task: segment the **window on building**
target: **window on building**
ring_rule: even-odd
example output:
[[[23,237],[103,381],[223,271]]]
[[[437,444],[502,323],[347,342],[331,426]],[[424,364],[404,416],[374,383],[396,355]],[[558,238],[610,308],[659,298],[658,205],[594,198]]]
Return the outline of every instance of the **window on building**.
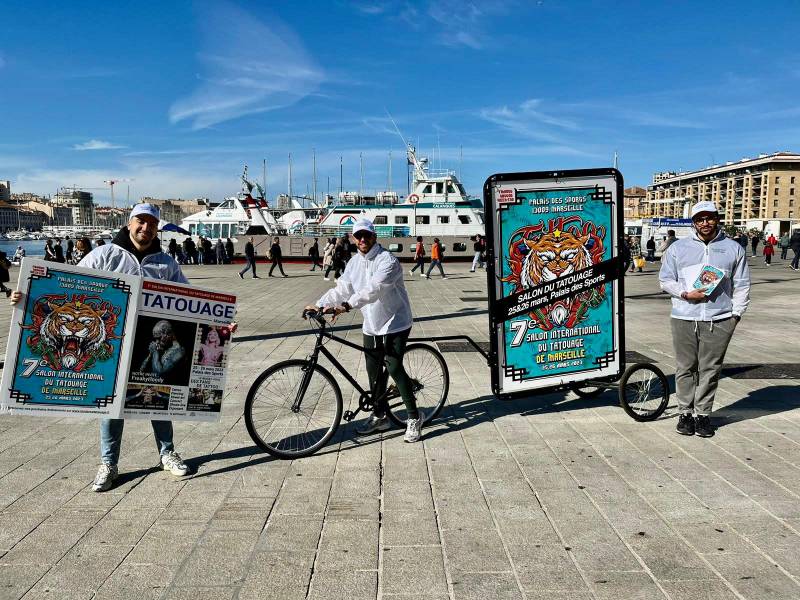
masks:
[[[397,252],[398,253],[403,251],[403,244],[391,243],[393,244],[389,244],[388,250],[393,253]]]
[[[773,207],[778,207],[779,202],[778,199],[774,199],[773,202]]]
[[[424,225],[430,224],[430,217],[427,215],[420,215],[416,217],[416,224],[426,224]]]
[[[376,225],[384,225],[388,224],[388,219],[387,215],[376,215],[374,218],[373,223]]]
[[[790,179],[790,183],[793,184],[795,183],[795,176],[792,176]]]
[[[455,242],[453,245],[453,251],[459,252],[463,252],[466,251],[467,247],[465,243]]]
[[[777,218],[778,213],[777,211],[773,211],[773,218]]]
[[[469,215],[458,215],[458,217],[460,224],[470,224],[471,222]]]
[[[794,211],[790,211],[792,210],[788,211],[788,218],[790,219],[794,218]]]
[[[448,224],[449,222],[449,216],[447,215],[441,215],[437,216],[437,223],[442,224]]]
[[[779,195],[779,188],[775,188],[774,191],[774,193],[775,195]]]
[[[775,178],[775,182],[777,185],[780,181],[780,178],[781,177],[777,176]]]
[[[790,188],[789,193],[790,196],[793,196],[795,193],[795,188]]]
[[[407,224],[408,222],[408,217],[406,216],[395,216],[394,220],[395,224]]]
[[[790,206],[794,206],[794,199],[792,198],[790,198],[788,204]]]

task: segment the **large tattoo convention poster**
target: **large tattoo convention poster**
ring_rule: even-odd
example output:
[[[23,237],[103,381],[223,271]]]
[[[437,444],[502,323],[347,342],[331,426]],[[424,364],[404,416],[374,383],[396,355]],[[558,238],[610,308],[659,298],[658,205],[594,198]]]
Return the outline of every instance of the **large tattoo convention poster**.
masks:
[[[7,347],[0,399],[0,411],[37,415],[213,421],[220,419],[232,333],[230,326],[236,311],[236,296],[185,285],[25,258],[20,270],[20,289],[25,294],[22,302],[15,307]]]
[[[24,294],[23,301],[14,309],[2,379],[2,403],[4,408],[22,414],[35,414],[55,416],[80,416],[117,417],[121,411],[120,398],[125,386],[125,367],[129,353],[125,342],[132,337],[135,322],[132,318],[138,298],[140,278],[128,275],[94,271],[68,265],[24,258],[20,271],[20,289]]]
[[[513,174],[496,175],[486,181],[485,203],[493,218],[487,223],[487,233],[492,245],[490,307],[492,332],[493,390],[498,395],[512,394],[548,387],[564,386],[584,380],[617,377],[624,366],[624,343],[618,246],[621,232],[622,177],[615,169]]]

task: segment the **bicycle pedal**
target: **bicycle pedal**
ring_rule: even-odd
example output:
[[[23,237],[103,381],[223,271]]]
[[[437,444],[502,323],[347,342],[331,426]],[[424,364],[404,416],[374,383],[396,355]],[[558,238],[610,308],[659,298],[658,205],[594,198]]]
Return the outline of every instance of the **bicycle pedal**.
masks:
[[[355,413],[354,412],[350,410],[346,410],[343,415],[343,420],[347,422],[348,422],[352,421],[355,417]]]

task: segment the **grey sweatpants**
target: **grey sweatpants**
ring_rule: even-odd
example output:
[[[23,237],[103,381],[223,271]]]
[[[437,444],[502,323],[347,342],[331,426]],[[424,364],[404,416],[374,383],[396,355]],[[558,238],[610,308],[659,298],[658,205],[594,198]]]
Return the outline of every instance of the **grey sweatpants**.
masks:
[[[672,318],[671,325],[676,361],[676,390],[679,412],[683,414],[710,415],[712,408],[715,394],[726,351],[736,326],[736,318],[731,318],[716,322],[683,320]]]

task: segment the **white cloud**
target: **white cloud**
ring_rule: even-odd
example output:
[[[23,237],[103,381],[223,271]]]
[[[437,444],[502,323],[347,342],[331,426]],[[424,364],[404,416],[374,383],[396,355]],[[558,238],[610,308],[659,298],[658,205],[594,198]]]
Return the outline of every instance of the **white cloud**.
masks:
[[[528,99],[517,107],[503,107],[486,108],[480,111],[480,117],[517,135],[540,141],[556,144],[564,144],[563,131],[579,131],[579,125],[572,120],[555,116],[549,112],[545,112],[542,108],[543,102],[539,99]]]
[[[113,143],[101,140],[92,139],[82,143],[76,144],[71,149],[81,151],[96,150],[104,150],[125,148],[127,146],[113,144]]]
[[[172,123],[189,120],[193,129],[201,129],[245,115],[268,111],[292,105],[316,91],[325,76],[296,35],[272,16],[269,25],[260,22],[251,15],[228,3],[205,4],[199,17],[204,30],[202,52],[197,56],[204,68],[198,86],[189,95],[174,102],[169,111],[169,118]]]

